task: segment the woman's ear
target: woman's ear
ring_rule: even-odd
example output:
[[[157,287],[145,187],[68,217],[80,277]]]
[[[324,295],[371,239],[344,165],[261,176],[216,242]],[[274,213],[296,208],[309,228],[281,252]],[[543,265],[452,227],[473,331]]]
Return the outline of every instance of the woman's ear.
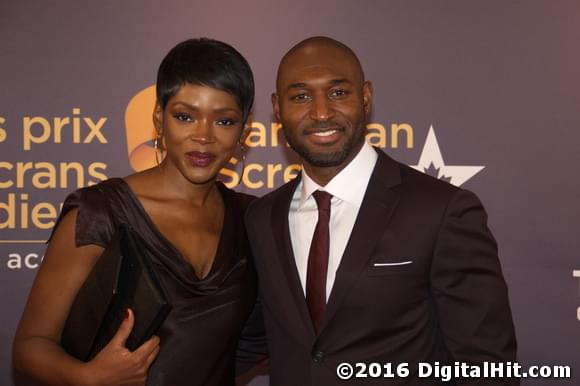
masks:
[[[244,144],[251,131],[254,114],[254,108],[252,108],[249,113],[243,128],[242,127],[242,132],[239,139],[239,143],[242,145]]]
[[[244,144],[251,131],[251,122],[249,119],[246,124],[244,126],[242,130],[242,132],[239,139],[239,143],[242,145]]]
[[[161,136],[163,132],[163,109],[160,104],[158,100],[156,100],[154,109],[153,114],[153,122],[157,135],[157,136]]]

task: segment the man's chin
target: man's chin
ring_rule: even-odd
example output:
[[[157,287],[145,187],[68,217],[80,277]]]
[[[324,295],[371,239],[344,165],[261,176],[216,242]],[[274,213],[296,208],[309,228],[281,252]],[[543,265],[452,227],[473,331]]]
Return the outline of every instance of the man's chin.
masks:
[[[348,157],[348,152],[344,151],[331,152],[327,153],[314,153],[310,152],[302,154],[301,155],[304,161],[313,166],[318,167],[334,167],[342,165]]]

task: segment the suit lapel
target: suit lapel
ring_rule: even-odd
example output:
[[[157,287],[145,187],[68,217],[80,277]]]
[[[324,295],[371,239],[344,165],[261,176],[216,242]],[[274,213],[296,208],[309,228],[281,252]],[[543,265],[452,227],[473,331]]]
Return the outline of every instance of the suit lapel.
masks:
[[[395,188],[400,182],[400,170],[398,164],[378,149],[379,157],[372,175],[350,237],[336,273],[335,281],[327,304],[327,308],[321,328],[321,332],[335,315],[345,296],[366,267],[368,259],[380,237],[384,233],[388,222],[399,200],[399,190]]]
[[[278,198],[273,202],[271,223],[274,238],[277,248],[276,256],[278,257],[280,264],[286,283],[280,283],[280,290],[289,301],[284,301],[285,304],[292,305],[303,328],[303,335],[307,340],[303,343],[307,344],[313,340],[314,336],[314,331],[310,317],[296,265],[292,247],[289,228],[288,215],[292,197],[300,180],[300,175],[283,187]],[[295,331],[294,327],[289,330]],[[289,321],[291,324],[295,321]]]

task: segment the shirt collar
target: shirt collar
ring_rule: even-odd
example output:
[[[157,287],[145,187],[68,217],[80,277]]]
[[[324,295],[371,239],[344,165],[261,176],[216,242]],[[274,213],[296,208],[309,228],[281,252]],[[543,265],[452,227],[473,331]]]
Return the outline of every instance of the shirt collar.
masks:
[[[335,176],[326,186],[322,187],[309,177],[303,167],[302,169],[301,192],[299,206],[300,210],[315,190],[322,190],[327,192],[339,199],[348,202],[358,207],[362,202],[366,189],[378,157],[376,151],[365,141],[359,152],[350,163]]]

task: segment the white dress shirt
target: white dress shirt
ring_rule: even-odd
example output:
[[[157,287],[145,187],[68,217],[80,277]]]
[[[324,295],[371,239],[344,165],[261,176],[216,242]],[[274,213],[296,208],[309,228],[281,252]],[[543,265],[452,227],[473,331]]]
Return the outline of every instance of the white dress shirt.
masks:
[[[289,227],[293,251],[297,268],[304,293],[305,293],[309,251],[313,235],[318,219],[318,208],[312,193],[319,189],[332,194],[329,230],[330,242],[326,290],[326,299],[328,300],[333,286],[336,274],[355,222],[378,156],[376,152],[366,141],[354,159],[325,186],[321,187],[309,177],[307,173],[302,168],[302,178],[295,191],[291,203],[289,213]]]

